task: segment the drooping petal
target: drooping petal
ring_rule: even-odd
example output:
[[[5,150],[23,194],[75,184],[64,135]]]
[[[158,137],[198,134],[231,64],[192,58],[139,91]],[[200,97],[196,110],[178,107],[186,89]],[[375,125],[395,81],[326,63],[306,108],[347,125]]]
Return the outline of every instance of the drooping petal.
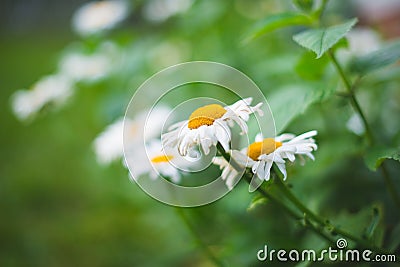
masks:
[[[285,164],[280,163],[276,163],[277,166],[280,171],[283,175],[284,176],[283,180],[286,180],[287,176],[287,174]]]

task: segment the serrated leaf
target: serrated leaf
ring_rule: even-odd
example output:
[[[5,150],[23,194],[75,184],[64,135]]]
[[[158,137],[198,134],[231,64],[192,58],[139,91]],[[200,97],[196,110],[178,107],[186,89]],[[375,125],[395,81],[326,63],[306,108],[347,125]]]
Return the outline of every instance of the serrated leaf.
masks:
[[[281,88],[270,95],[267,98],[269,104],[275,121],[276,131],[278,133],[285,129],[292,120],[306,111],[308,107],[314,103],[321,102],[333,95],[336,89],[336,83],[317,82],[319,83],[309,83],[293,85]]]
[[[382,48],[376,51],[372,52],[368,54],[354,59],[350,64],[350,70],[355,73],[362,75],[364,75],[368,73],[383,67],[387,66],[396,62],[400,59],[400,40],[399,40],[386,45]]]
[[[400,148],[375,147],[369,149],[365,157],[365,160],[367,167],[373,171],[376,171],[382,163],[384,160],[389,159],[400,161]]]
[[[312,23],[311,18],[303,14],[297,13],[281,13],[279,14],[275,14],[268,17],[263,20],[259,21],[250,31],[245,40],[247,42],[255,39],[263,35],[281,28],[290,26],[311,25]]]
[[[351,29],[357,22],[357,18],[353,18],[355,19],[350,20],[343,24],[337,25],[322,29],[314,29],[305,31],[300,33],[293,36],[293,40],[302,46],[316,53],[317,59],[321,57],[327,50],[331,48],[343,38]]]

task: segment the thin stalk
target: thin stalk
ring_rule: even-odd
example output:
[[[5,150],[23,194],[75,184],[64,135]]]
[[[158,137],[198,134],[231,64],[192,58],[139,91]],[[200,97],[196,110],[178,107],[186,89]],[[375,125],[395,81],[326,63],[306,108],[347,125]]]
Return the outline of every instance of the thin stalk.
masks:
[[[337,70],[347,89],[351,100],[351,103],[356,111],[360,116],[364,126],[368,140],[371,145],[374,143],[374,137],[372,131],[368,122],[355,95],[354,91],[354,87],[355,87],[358,81],[356,81],[352,86],[343,69],[330,49],[328,53],[332,62]],[[384,179],[386,187],[393,200],[396,205],[400,208],[400,196],[395,187],[394,183],[389,174],[384,164],[382,164],[380,168],[382,172]]]
[[[322,2],[320,6],[317,10],[313,12],[312,17],[313,17],[315,22],[314,24],[317,26],[319,26],[321,23],[321,19],[326,7],[328,0],[322,0]]]
[[[295,212],[284,204],[282,201],[266,191],[262,187],[258,187],[256,190],[264,197],[285,211],[293,218],[298,221],[305,220],[304,226],[312,231],[322,238],[326,240],[331,244],[335,244],[335,242],[330,236],[326,234],[324,230],[316,226],[306,217],[312,213],[307,214],[303,211],[303,215],[300,215]],[[223,156],[226,161],[230,163],[233,168],[238,171],[242,169],[235,161],[231,159],[230,154],[226,153],[222,146],[218,142],[217,147],[218,152]],[[244,174],[245,181],[250,184],[252,177],[251,173],[246,171]]]
[[[395,188],[395,185],[393,181],[390,177],[389,173],[385,164],[383,161],[380,167],[383,177],[384,177],[385,183],[387,186],[387,190],[388,190],[397,206],[400,207],[400,198]]]
[[[297,214],[285,205],[277,198],[261,188],[262,187],[258,187],[257,190],[261,195],[275,204],[276,204],[286,211],[290,216],[297,220],[299,220],[303,218]],[[231,159],[230,155],[227,153],[225,151],[220,143],[217,144],[217,149],[218,151],[231,166],[236,170],[240,172],[243,168],[240,167],[235,161]],[[248,175],[245,171],[244,176],[245,180],[250,184],[252,177]]]
[[[341,78],[347,90],[353,107],[359,115],[360,116],[364,126],[369,143],[372,144],[374,140],[372,132],[368,122],[364,113],[362,110],[360,105],[354,93],[354,87],[353,87],[345,74],[343,69],[338,62],[332,51],[329,51],[328,53],[332,62],[333,63]]]
[[[322,0],[321,6],[320,7],[317,12],[319,22],[320,20],[321,22],[321,18],[328,2],[328,0]]]
[[[177,213],[187,227],[190,232],[195,239],[198,244],[209,259],[217,266],[221,267],[225,267],[226,266],[222,261],[217,258],[203,241],[200,235],[192,224],[188,219],[181,208],[177,207],[175,207],[175,209]]]
[[[279,188],[292,203],[309,218],[318,223],[321,225],[326,225],[326,220],[318,216],[305,206],[291,191],[282,181],[278,174],[275,180]],[[278,173],[275,169],[274,167],[275,174],[276,173]]]
[[[277,177],[276,181],[278,185],[289,200],[303,213],[303,217],[299,216],[284,204],[283,204],[281,200],[270,194],[258,186],[257,191],[272,202],[278,205],[286,211],[290,215],[297,220],[305,219],[306,225],[304,226],[308,227],[320,236],[331,243],[335,242],[323,231],[328,228],[331,234],[337,234],[347,238],[348,239],[354,241],[358,245],[372,250],[376,253],[386,254],[390,253],[385,250],[368,243],[364,240],[357,237],[341,229],[334,226],[327,220],[317,215],[305,206],[285,185],[282,180],[282,175],[274,164],[274,171]],[[228,153],[226,153],[222,146],[218,142],[217,147],[218,151],[224,158],[235,170],[240,171],[242,168],[232,159]],[[247,171],[243,175],[249,184],[252,178]],[[311,219],[317,223],[321,228],[317,227],[308,220]],[[395,258],[399,258],[397,254]],[[307,221],[309,223],[307,226]]]
[[[323,228],[321,230],[321,226],[315,226],[310,220],[306,219],[305,220],[305,226],[307,226],[323,239],[334,246],[336,245],[336,240],[333,239],[332,236],[326,233]]]
[[[360,246],[373,250],[375,252],[383,254],[387,254],[387,251],[367,242],[367,241],[357,237],[341,229],[336,227],[329,222],[329,220],[324,219],[313,212],[309,209],[293,194],[291,190],[289,190],[282,180],[282,175],[274,164],[274,171],[276,175],[276,180],[275,178],[276,183],[288,199],[301,211],[309,218],[313,220],[326,229],[328,229],[333,234],[337,234],[342,236],[348,239],[353,241]]]

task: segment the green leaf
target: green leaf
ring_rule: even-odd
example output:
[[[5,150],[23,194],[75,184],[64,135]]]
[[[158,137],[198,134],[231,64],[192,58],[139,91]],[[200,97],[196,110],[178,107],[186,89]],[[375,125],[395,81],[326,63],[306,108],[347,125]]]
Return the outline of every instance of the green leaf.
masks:
[[[314,29],[305,31],[300,33],[293,36],[294,41],[296,41],[300,45],[316,53],[317,59],[321,57],[327,50],[331,48],[348,33],[353,26],[357,23],[357,19],[355,18],[350,20],[343,24],[337,25],[322,29]]]
[[[383,67],[387,66],[396,62],[400,59],[400,40],[396,41],[386,45],[382,48],[376,51],[372,52],[368,54],[354,59],[350,64],[350,70],[361,75],[364,75],[368,73]]]
[[[333,95],[336,89],[336,82],[329,83],[325,82],[319,82],[299,84],[289,86],[281,88],[270,95],[267,98],[269,104],[275,121],[276,131],[278,134],[285,129],[292,120],[306,111],[308,107],[314,103],[321,102]]]
[[[379,206],[375,206],[372,208],[372,212],[370,222],[368,226],[366,228],[363,236],[369,240],[375,235],[377,229],[382,218],[382,208]]]
[[[367,167],[373,171],[376,171],[382,163],[384,160],[389,159],[400,161],[400,148],[377,147],[376,147],[372,147],[374,148],[369,149],[365,157],[365,160]]]
[[[388,247],[389,251],[395,251],[400,244],[400,223],[398,224],[397,224],[391,232],[388,243],[389,245]]]
[[[297,13],[281,13],[272,15],[257,23],[250,31],[245,40],[247,42],[255,39],[270,32],[274,31],[281,28],[291,26],[309,25],[313,24],[311,18],[303,14]]]
[[[306,51],[301,57],[298,61],[295,67],[295,70],[298,75],[302,78],[306,80],[317,80],[321,79],[325,72],[325,68],[327,65],[329,61],[327,57],[322,57],[322,59],[318,61],[315,61],[314,54],[310,51]]]
[[[247,211],[251,211],[253,210],[260,205],[267,203],[267,199],[261,195],[257,194],[259,195],[257,195],[252,199],[250,204],[248,208],[247,207]]]
[[[356,213],[350,213],[346,211],[343,212],[337,216],[333,223],[335,225],[342,229],[347,231],[358,237],[372,241],[375,245],[379,246],[383,243],[384,226],[382,220],[383,216],[382,205],[373,205],[372,207],[368,206],[362,209]]]
[[[313,8],[314,2],[313,0],[293,0],[294,5],[295,5],[301,10],[306,12],[310,12]]]

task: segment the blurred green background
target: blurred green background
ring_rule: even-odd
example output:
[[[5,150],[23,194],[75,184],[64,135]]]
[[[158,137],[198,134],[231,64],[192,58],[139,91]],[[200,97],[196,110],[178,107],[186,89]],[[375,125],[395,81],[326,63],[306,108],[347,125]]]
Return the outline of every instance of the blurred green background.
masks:
[[[0,266],[213,266],[173,208],[154,200],[129,181],[127,171],[118,160],[105,167],[97,163],[92,143],[98,134],[109,124],[122,115],[133,92],[149,76],[169,65],[190,60],[207,60],[225,63],[242,71],[254,80],[266,95],[278,101],[275,105],[283,107],[292,103],[285,103],[284,88],[297,85],[314,89],[332,80],[337,74],[330,69],[317,80],[306,80],[294,69],[304,50],[293,43],[290,35],[300,29],[285,29],[246,45],[241,42],[246,33],[259,19],[276,12],[294,8],[290,1],[246,0],[214,0],[194,1],[187,11],[160,22],[147,21],[143,14],[147,1],[132,1],[132,14],[116,29],[96,39],[82,39],[71,30],[71,16],[85,1],[44,1],[8,0],[0,3],[0,80],[1,84],[0,143],[1,152],[0,169]],[[329,102],[309,104],[283,128],[297,134],[313,129],[319,129],[317,160],[306,167],[290,166],[289,175],[296,178],[290,181],[297,194],[313,209],[340,222],[347,219],[357,225],[357,220],[371,205],[386,206],[384,214],[389,231],[382,239],[387,240],[398,219],[379,174],[368,171],[360,155],[362,144],[360,138],[346,129],[345,124],[352,113],[344,99],[336,98]],[[210,250],[230,266],[257,266],[256,252],[266,244],[276,248],[319,248],[324,244],[318,236],[311,234],[273,205],[266,204],[249,211],[247,209],[254,195],[247,193],[247,184],[241,184],[222,199],[204,207],[187,209],[183,211]],[[66,50],[84,47],[84,51],[94,49],[102,40],[112,40],[123,52],[124,61],[117,67],[117,72],[97,82],[78,84],[74,94],[63,106],[43,111],[32,121],[19,121],[12,113],[10,97],[17,89],[27,88],[41,77],[55,71],[61,54]],[[398,115],[399,91],[398,66],[390,71],[385,70],[367,80],[362,95],[375,129],[383,129],[378,136],[389,145],[398,146],[400,142]],[[343,0],[340,5],[332,3],[327,10],[328,21],[334,22],[361,14],[355,3]],[[183,54],[171,59],[163,49],[155,53],[165,41],[174,44]],[[395,99],[397,103],[383,120],[380,110],[389,99]],[[389,169],[399,185],[399,168],[397,162],[389,162]],[[396,37],[396,32],[382,32],[380,24],[374,24],[384,40]],[[369,89],[378,86],[386,89],[383,94]],[[389,120],[393,128],[384,130]],[[360,23],[370,27],[367,20]]]

